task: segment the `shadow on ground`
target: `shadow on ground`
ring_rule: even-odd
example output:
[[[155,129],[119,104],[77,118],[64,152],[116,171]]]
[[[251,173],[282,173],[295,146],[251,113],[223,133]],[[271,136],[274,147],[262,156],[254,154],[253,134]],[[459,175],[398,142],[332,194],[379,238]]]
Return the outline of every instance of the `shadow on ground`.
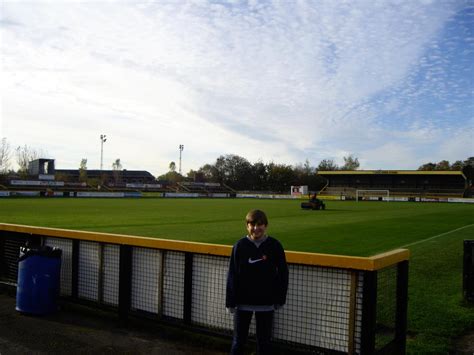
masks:
[[[19,354],[97,354],[147,354],[176,355],[189,354],[220,355],[227,354],[230,346],[230,339],[205,335],[162,324],[154,320],[133,318],[126,322],[120,321],[115,313],[108,312],[80,305],[68,303],[62,304],[59,312],[45,316],[33,316],[20,313],[15,310],[15,299],[14,292],[6,290],[0,287],[0,355]],[[455,347],[451,354],[461,355],[474,354],[474,333],[469,333],[457,339]],[[285,349],[287,351],[278,351],[278,354],[294,354],[301,353],[294,350]],[[248,354],[253,353],[254,344],[250,344]]]
[[[229,339],[201,336],[172,327],[166,327],[149,320],[132,319],[125,323],[119,321],[116,315],[79,305],[65,304],[61,306],[61,310],[55,314],[44,316],[31,316],[15,311],[15,302],[14,293],[1,291],[0,296],[0,355],[24,353],[42,354],[63,353],[73,354],[77,353],[126,354],[205,354],[214,355],[227,354],[230,343]]]

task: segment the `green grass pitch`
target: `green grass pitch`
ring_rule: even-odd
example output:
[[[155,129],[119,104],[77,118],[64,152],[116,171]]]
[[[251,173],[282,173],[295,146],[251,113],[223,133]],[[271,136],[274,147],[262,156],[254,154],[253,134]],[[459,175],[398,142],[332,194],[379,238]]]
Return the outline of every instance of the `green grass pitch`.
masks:
[[[462,264],[464,239],[474,239],[474,205],[439,203],[353,202],[327,201],[327,209],[323,211],[300,210],[300,200],[212,199],[165,199],[153,198],[131,199],[0,199],[0,222],[154,237],[222,244],[232,244],[245,233],[244,217],[248,210],[256,208],[266,211],[269,218],[269,234],[279,239],[287,250],[361,256],[368,256],[403,247],[411,250],[409,282],[408,353],[448,353],[455,338],[470,329],[474,329],[474,307],[465,303],[462,296]]]

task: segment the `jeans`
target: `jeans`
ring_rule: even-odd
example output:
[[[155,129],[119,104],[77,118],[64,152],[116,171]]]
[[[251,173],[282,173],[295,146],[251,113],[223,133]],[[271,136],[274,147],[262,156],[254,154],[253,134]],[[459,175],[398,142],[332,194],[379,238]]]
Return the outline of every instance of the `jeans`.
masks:
[[[250,323],[254,312],[255,313],[256,323],[257,354],[262,355],[271,354],[271,340],[272,330],[274,311],[265,311],[257,312],[236,310],[234,316],[234,329],[232,346],[231,351],[231,355],[238,355],[243,354],[244,348],[247,341]]]

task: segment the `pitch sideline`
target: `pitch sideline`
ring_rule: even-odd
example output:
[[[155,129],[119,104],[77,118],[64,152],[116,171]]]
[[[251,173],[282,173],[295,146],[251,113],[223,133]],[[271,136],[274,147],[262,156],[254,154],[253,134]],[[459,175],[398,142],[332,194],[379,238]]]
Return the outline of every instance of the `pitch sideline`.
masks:
[[[428,241],[447,235],[460,230],[474,226],[474,224],[470,224],[462,227],[457,228],[453,230],[439,234],[435,236],[430,237],[422,240],[407,244],[400,247],[401,248],[405,248]]]

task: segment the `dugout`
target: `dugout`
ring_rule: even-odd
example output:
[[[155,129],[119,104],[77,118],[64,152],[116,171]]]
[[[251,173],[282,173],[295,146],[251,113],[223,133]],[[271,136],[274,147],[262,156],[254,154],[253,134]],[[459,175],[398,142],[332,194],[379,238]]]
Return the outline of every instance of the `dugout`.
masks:
[[[336,195],[342,194],[349,197],[355,197],[356,191],[360,189],[372,190],[390,190],[390,195],[411,196],[459,197],[463,197],[469,186],[467,178],[462,171],[429,171],[407,170],[367,170],[345,171],[339,170],[337,171],[319,171],[317,174],[323,177],[327,180],[327,184],[321,193],[323,194]]]

